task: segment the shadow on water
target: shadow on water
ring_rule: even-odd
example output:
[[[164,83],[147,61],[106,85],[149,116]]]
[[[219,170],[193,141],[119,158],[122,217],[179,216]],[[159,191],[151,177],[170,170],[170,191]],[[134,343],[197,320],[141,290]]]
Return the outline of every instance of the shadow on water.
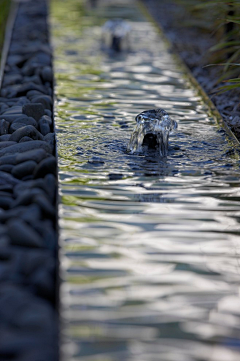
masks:
[[[135,1],[98,1],[96,8],[85,7],[84,1],[73,0],[67,1],[53,0],[51,13],[55,51],[56,87],[56,121],[59,158],[61,250],[60,255],[62,284],[63,360],[186,361],[238,361],[240,357],[240,334],[239,263],[240,181],[239,158],[232,150],[223,131],[216,125],[213,117],[188,83],[185,76],[175,63],[158,34],[140,12]],[[163,108],[179,123],[178,130],[170,136],[168,157],[160,157],[156,149],[144,149],[138,154],[128,154],[127,147],[135,122],[134,117],[146,109]],[[122,54],[109,54],[101,50],[101,26],[114,16],[127,19],[131,27],[131,52]]]

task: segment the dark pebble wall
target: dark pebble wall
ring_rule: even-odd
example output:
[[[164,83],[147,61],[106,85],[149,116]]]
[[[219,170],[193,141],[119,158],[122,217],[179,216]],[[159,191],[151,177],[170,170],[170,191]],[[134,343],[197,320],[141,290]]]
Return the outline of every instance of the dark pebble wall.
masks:
[[[31,0],[19,4],[3,78],[0,97],[0,262],[0,360],[35,361],[53,361],[58,359],[57,342],[57,255],[58,251],[57,240],[57,169],[55,153],[55,139],[53,121],[53,85],[52,54],[49,42],[47,15],[47,4],[45,0]]]

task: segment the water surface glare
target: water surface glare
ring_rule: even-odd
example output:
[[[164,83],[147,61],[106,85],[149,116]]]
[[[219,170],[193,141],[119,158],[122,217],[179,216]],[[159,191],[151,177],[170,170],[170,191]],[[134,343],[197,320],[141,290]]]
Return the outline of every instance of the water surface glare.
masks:
[[[60,255],[63,334],[63,360],[74,361],[240,361],[240,263],[239,259],[240,181],[239,160],[232,150],[222,130],[216,125],[213,117],[187,81],[185,76],[174,60],[152,24],[147,21],[133,0],[98,1],[91,9],[91,3],[77,0],[53,0],[51,12],[55,53],[56,91],[56,120],[59,162],[61,250]],[[168,158],[162,158],[153,151],[140,155],[128,154],[126,150],[135,122],[134,117],[146,109],[163,108],[178,122],[178,131],[170,137]],[[125,18],[131,26],[131,52],[125,53],[103,52],[101,48],[101,26],[112,17]]]

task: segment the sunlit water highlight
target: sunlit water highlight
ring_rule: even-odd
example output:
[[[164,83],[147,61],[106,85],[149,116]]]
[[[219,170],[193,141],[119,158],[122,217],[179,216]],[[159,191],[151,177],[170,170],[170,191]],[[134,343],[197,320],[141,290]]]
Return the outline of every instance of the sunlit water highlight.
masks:
[[[99,1],[99,8],[93,9],[78,0],[52,0],[53,37],[55,49],[56,91],[56,120],[59,156],[61,250],[60,257],[62,283],[61,288],[63,330],[63,360],[133,361],[240,361],[240,300],[239,296],[240,276],[239,258],[240,180],[239,161],[232,151],[223,133],[216,125],[207,108],[191,88],[153,27],[139,11],[134,1]],[[179,121],[178,131],[170,138],[168,158],[163,158],[154,150],[141,155],[127,153],[127,147],[135,122],[134,117],[146,109],[164,108],[172,119]],[[101,26],[111,17],[127,18],[131,26],[131,53],[110,55],[101,51]]]

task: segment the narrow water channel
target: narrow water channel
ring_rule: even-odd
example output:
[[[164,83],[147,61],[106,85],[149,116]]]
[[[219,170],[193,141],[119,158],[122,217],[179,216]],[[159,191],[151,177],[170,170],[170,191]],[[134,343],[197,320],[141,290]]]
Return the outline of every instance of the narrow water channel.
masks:
[[[172,57],[153,25],[145,18],[135,0],[96,1],[96,8],[89,2],[74,0],[53,0],[51,13],[55,54],[56,88],[56,124],[59,160],[60,214],[60,250],[62,321],[62,360],[111,361],[240,361],[240,262],[239,258],[240,248],[240,181],[239,158],[233,151],[224,133]],[[168,157],[162,158],[154,153],[128,154],[126,150],[135,122],[134,117],[143,110],[163,107],[178,124],[178,130],[171,136]],[[101,49],[101,27],[107,20],[116,17],[126,19],[131,26],[131,50],[126,53],[112,54]]]

